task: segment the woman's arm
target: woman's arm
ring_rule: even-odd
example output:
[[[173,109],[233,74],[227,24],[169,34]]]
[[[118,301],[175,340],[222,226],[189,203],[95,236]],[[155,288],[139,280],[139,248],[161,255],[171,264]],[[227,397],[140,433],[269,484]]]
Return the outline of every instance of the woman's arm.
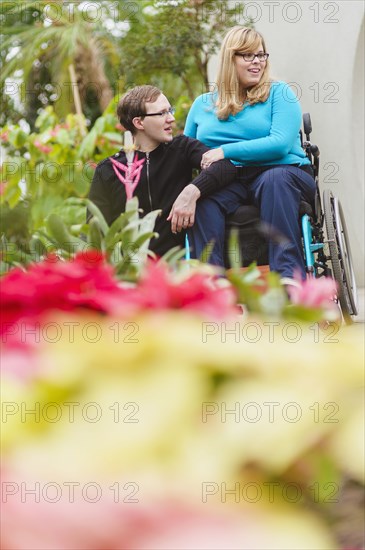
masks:
[[[292,149],[295,143],[298,138],[302,115],[300,105],[294,93],[288,85],[280,82],[272,84],[273,88],[271,100],[268,104],[268,108],[271,107],[271,127],[268,135],[261,138],[240,140],[230,143],[224,143],[221,147],[204,154],[203,161],[209,164],[223,158],[245,163],[258,163],[276,161],[286,156]],[[250,116],[260,116],[258,108],[259,104],[246,108],[251,110]]]
[[[184,135],[196,139],[197,133],[197,125],[195,121],[194,122],[194,117],[193,113],[195,102],[194,102],[190,109],[188,114],[187,117],[184,129]]]

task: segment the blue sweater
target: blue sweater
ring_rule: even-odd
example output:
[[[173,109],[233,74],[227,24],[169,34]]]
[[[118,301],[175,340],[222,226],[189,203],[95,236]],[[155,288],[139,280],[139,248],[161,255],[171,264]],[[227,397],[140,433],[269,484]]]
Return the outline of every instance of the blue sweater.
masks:
[[[244,109],[235,115],[230,115],[227,120],[219,120],[215,114],[214,103],[217,94],[207,93],[196,98],[188,114],[184,131],[187,136],[197,138],[210,148],[222,147],[225,157],[237,164],[246,165],[311,164],[301,146],[299,132],[302,121],[302,114],[298,99],[290,87],[286,83],[279,81],[271,82],[270,94],[266,102],[253,105],[247,104]]]

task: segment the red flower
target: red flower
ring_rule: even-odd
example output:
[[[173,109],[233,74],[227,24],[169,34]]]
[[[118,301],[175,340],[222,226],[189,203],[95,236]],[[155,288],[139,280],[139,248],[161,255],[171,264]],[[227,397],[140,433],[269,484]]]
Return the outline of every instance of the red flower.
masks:
[[[25,319],[34,324],[39,317],[45,312],[54,310],[71,311],[77,308],[85,308],[102,312],[114,311],[115,299],[121,296],[125,291],[119,287],[118,282],[114,276],[113,268],[105,262],[103,256],[97,251],[76,254],[73,261],[65,262],[51,256],[45,261],[33,264],[26,272],[17,267],[2,278],[1,293],[2,320],[1,327],[1,334],[14,333],[14,324],[21,319]]]
[[[204,317],[217,319],[237,313],[235,306],[235,292],[231,286],[222,286],[222,281],[204,273],[193,273],[181,281],[174,280],[166,265],[154,262],[148,264],[145,274],[137,286],[124,286],[116,279],[113,267],[105,262],[104,256],[96,250],[77,254],[72,261],[62,261],[51,255],[47,260],[32,265],[26,272],[17,267],[3,277],[1,288],[1,304],[3,311],[0,333],[4,342],[21,344],[18,323],[26,323],[29,331],[42,321],[44,314],[53,311],[74,311],[80,308],[126,317],[147,309],[183,309],[197,312]]]

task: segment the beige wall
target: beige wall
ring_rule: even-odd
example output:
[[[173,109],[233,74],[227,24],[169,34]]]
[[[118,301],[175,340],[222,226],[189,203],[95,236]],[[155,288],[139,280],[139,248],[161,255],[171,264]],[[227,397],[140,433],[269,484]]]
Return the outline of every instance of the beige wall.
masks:
[[[364,179],[364,4],[362,0],[351,0],[331,2],[323,1],[235,1],[231,3],[246,6],[246,11],[242,9],[238,24],[246,24],[248,15],[254,19],[255,28],[264,35],[270,57],[273,76],[291,83],[300,98],[303,112],[310,112],[313,126],[312,141],[320,147],[321,155],[320,189],[330,188],[339,197],[345,213],[358,285],[364,286],[364,216],[365,202]],[[215,74],[215,60],[210,67],[213,81]]]

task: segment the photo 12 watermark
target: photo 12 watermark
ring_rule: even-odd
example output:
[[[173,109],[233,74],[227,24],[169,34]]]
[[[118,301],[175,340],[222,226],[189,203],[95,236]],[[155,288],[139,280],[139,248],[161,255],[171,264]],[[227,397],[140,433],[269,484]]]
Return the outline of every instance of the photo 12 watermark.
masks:
[[[228,321],[226,322],[203,322],[201,332],[202,343],[206,344],[212,341],[219,341],[224,344],[241,343],[255,344],[260,342],[263,343],[274,344],[279,338],[287,343],[295,344],[309,335],[313,343],[337,344],[339,340],[336,336],[341,328],[336,324],[330,324],[322,326],[318,323],[314,323],[306,329],[298,323],[293,321],[284,323],[277,321],[265,321],[261,322],[251,321],[244,322],[240,321]]]
[[[317,481],[305,487],[297,482],[287,482],[281,483],[277,481],[268,481],[260,483],[252,481],[248,482],[233,481],[229,482],[223,481],[219,483],[211,481],[203,481],[201,487],[201,499],[203,503],[208,503],[212,497],[218,498],[221,503],[234,503],[238,504],[243,502],[253,504],[261,502],[270,503],[275,503],[284,502],[292,504],[296,504],[305,500],[305,495],[309,494],[313,502],[318,503],[337,503],[339,500],[339,485],[335,482],[325,482],[321,484]]]
[[[77,329],[77,337],[87,343],[94,344],[99,342],[104,338],[109,341],[111,335],[113,343],[130,344],[138,344],[140,341],[138,335],[140,328],[138,324],[132,321],[124,322],[115,321],[109,325],[92,321],[82,323],[78,321],[48,322],[41,323],[37,322],[31,323],[24,321],[18,322],[3,322],[1,325],[1,341],[4,345],[9,342],[16,336],[18,342],[29,345],[42,343],[53,344],[65,339],[69,343],[73,343],[77,340],[75,332]]]
[[[219,3],[215,2],[202,2],[200,8],[201,18],[205,19],[210,17],[214,17],[222,22],[227,21],[234,8],[235,11],[233,16],[236,25],[246,25],[262,23],[276,24],[280,22],[292,25],[298,23],[304,19],[312,23],[338,24],[340,22],[341,10],[341,2],[299,1],[254,1],[238,0],[229,3],[223,0]]]
[[[116,481],[106,487],[95,481],[91,481],[84,483],[73,481],[67,481],[60,483],[54,481],[44,482],[37,481],[33,482],[25,481],[5,481],[1,483],[1,502],[4,504],[19,501],[22,503],[56,503],[61,501],[67,503],[73,503],[81,501],[89,503],[99,503],[103,498],[109,501],[111,500],[115,503],[137,504],[141,501],[139,500],[140,485],[134,481]]]
[[[314,424],[322,423],[335,424],[339,423],[339,419],[337,415],[340,410],[339,404],[333,401],[324,403],[314,402],[306,405],[293,401],[283,403],[278,401],[266,401],[259,403],[255,401],[242,402],[236,401],[231,403],[223,402],[202,402],[202,423],[208,423],[213,417],[215,422],[228,423],[244,423],[255,424],[259,422],[267,422],[272,424],[279,421],[293,424],[309,417]]]
[[[56,402],[36,402],[32,403],[28,402],[3,401],[1,404],[1,420],[3,424],[16,420],[24,424],[28,422],[35,423],[39,423],[44,422],[54,424],[63,421],[71,424],[82,421],[88,424],[95,424],[106,418],[115,423],[136,424],[140,423],[140,405],[135,401],[127,402],[99,403],[94,401],[83,403],[74,401]]]

